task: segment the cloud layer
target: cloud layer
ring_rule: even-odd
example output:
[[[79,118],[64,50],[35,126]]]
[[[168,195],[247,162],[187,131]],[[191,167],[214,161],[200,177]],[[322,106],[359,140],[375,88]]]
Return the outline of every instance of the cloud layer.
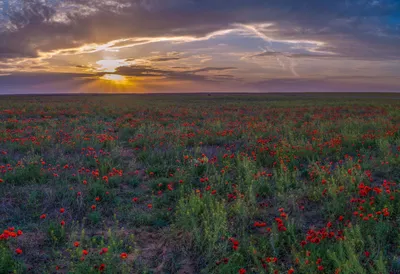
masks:
[[[288,85],[278,79],[291,79],[305,88],[312,83],[318,82],[321,87],[358,88],[371,87],[371,80],[359,76],[374,76],[373,87],[394,90],[399,89],[400,63],[400,2],[396,0],[321,1],[317,0],[299,1],[293,0],[86,0],[10,0],[3,3],[0,14],[0,84],[7,82],[8,89],[21,90],[10,82],[17,76],[29,83],[29,75],[46,74],[53,79],[58,79],[55,74],[71,73],[86,74],[96,77],[107,71],[98,66],[98,61],[123,60],[119,64],[109,67],[108,72],[135,78],[138,83],[152,75],[156,88],[168,83],[184,82],[188,91],[203,82],[210,84],[218,82],[217,89],[230,89],[233,81],[240,82],[239,88],[243,91],[264,91],[281,83],[282,87]],[[349,70],[355,78],[343,80],[340,76]]]

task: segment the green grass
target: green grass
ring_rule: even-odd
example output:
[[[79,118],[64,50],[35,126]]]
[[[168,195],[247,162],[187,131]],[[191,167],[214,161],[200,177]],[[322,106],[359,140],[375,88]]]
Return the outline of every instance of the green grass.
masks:
[[[238,273],[241,268],[250,273],[286,273],[291,269],[296,273],[400,273],[400,196],[399,191],[400,169],[400,102],[395,94],[367,94],[227,95],[183,95],[13,96],[0,98],[0,232],[0,273],[179,273]],[[14,235],[20,229],[23,235]]]

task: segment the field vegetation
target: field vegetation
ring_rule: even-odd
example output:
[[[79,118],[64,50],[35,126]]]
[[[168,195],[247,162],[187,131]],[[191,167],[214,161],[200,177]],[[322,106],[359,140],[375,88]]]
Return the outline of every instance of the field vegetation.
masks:
[[[400,273],[400,100],[394,95],[345,94],[341,95],[244,95],[120,95],[12,96],[0,98],[0,273],[249,273],[333,273],[337,274]]]

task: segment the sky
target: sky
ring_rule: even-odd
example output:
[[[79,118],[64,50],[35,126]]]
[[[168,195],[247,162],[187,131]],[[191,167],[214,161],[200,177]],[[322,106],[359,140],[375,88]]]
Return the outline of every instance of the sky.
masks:
[[[400,0],[192,0],[0,0],[0,94],[59,93],[140,93],[193,92],[400,92]]]

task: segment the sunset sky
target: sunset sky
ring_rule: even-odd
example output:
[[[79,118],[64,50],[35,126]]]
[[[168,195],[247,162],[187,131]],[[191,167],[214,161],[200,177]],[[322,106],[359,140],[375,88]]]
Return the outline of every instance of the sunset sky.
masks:
[[[0,0],[0,93],[131,92],[137,93],[166,92],[253,92],[400,91],[400,0],[169,0]]]

